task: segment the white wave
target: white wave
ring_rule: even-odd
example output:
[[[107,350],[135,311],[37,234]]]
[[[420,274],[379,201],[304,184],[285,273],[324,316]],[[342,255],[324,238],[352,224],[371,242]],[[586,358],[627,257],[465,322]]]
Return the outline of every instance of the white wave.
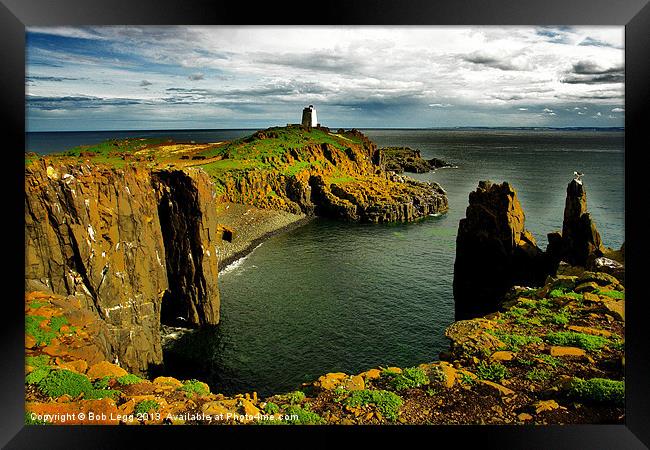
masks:
[[[240,267],[247,258],[258,248],[263,244],[263,242],[259,244],[252,250],[244,256],[234,261],[219,271],[219,275],[222,275],[233,271]]]

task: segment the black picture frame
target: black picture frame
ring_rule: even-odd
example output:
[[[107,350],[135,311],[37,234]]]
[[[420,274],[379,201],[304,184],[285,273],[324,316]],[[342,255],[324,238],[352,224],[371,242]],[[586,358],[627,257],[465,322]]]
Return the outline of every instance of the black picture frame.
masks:
[[[471,440],[485,448],[627,448],[646,448],[650,443],[649,353],[645,334],[644,287],[640,272],[644,253],[642,231],[643,221],[636,218],[646,208],[643,200],[644,190],[635,174],[642,169],[640,157],[647,148],[645,129],[648,125],[650,28],[650,5],[647,0],[451,0],[443,1],[411,0],[407,2],[376,0],[348,2],[338,0],[315,4],[300,2],[266,3],[256,6],[249,2],[220,2],[200,0],[0,0],[0,32],[2,36],[2,117],[6,136],[15,146],[4,145],[3,158],[9,162],[2,172],[5,189],[4,225],[9,227],[3,235],[4,259],[5,297],[2,302],[0,331],[4,350],[0,380],[3,416],[0,421],[0,445],[10,448],[131,448],[135,438],[144,439],[153,446],[156,441],[174,445],[198,445],[198,438],[221,446],[224,438],[264,433],[286,442],[307,445],[314,440],[313,427],[189,427],[24,426],[24,315],[21,289],[24,265],[23,224],[24,205],[21,201],[24,184],[22,145],[25,137],[25,27],[59,25],[237,24],[376,25],[625,25],[625,70],[626,240],[626,259],[634,262],[627,265],[626,416],[624,425],[400,427],[321,427],[315,431],[337,432],[344,440],[349,433],[372,431],[383,439],[390,434],[401,439],[408,437],[404,433],[430,433],[434,443],[452,438],[454,445]],[[293,435],[302,435],[294,442]]]

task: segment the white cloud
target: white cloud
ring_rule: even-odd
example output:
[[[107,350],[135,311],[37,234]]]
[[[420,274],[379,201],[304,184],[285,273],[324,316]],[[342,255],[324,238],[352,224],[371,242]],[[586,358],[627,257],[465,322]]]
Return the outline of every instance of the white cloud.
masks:
[[[561,83],[577,62],[590,61],[603,68],[623,66],[623,27],[573,27],[564,29],[528,27],[389,27],[367,26],[337,27],[267,27],[251,26],[127,27],[107,26],[103,27],[29,27],[27,32],[52,35],[79,42],[68,47],[63,43],[52,46],[28,43],[28,55],[42,64],[28,64],[27,75],[60,78],[78,75],[78,79],[59,82],[38,81],[27,85],[28,94],[43,97],[88,96],[100,98],[129,98],[158,105],[171,116],[178,115],[172,108],[180,97],[168,89],[205,89],[185,94],[184,100],[207,105],[245,118],[251,115],[253,106],[262,113],[283,104],[316,103],[344,111],[354,118],[352,111],[385,111],[395,117],[400,109],[429,107],[429,115],[465,111],[474,113],[508,111],[543,110],[546,117],[569,108],[586,110],[584,103],[622,112],[623,83],[600,85]]]

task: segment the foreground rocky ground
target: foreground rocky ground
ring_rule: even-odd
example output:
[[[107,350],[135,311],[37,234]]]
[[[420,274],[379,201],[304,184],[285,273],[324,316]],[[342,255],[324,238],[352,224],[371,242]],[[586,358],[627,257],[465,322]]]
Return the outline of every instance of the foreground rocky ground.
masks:
[[[445,332],[451,343],[450,350],[437,361],[409,368],[379,367],[357,374],[329,373],[295,391],[262,399],[253,392],[229,397],[214,393],[203,382],[164,377],[148,380],[129,373],[116,361],[106,361],[101,351],[104,332],[92,314],[83,310],[75,298],[32,292],[26,293],[26,423],[141,424],[523,424],[622,423],[624,419],[624,375],[625,288],[617,279],[610,275],[563,266],[561,274],[548,279],[546,285],[538,289],[516,288],[511,291],[501,311],[476,319],[455,322]]]

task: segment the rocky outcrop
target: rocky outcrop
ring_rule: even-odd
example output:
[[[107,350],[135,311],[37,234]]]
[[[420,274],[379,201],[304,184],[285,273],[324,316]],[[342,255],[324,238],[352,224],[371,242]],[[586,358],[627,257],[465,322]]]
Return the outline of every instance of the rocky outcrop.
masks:
[[[423,173],[443,167],[452,167],[452,165],[438,158],[434,158],[427,160],[422,158],[420,150],[414,149],[407,147],[388,147],[379,149],[380,155],[380,161],[386,171],[392,171],[396,173],[408,172],[417,173]]]
[[[343,150],[327,143],[308,146],[298,149],[290,149],[280,157],[269,158],[264,163],[277,166],[275,170],[255,170],[230,173],[219,181],[222,191],[221,200],[225,202],[242,203],[262,208],[280,209],[295,214],[315,215],[350,221],[375,222],[410,221],[432,214],[445,212],[448,208],[446,193],[438,184],[422,182],[406,177],[389,175],[374,163],[377,151],[375,145],[366,139],[363,145],[352,144]]]
[[[507,291],[515,284],[536,285],[543,283],[547,273],[545,258],[531,233],[525,229],[525,216],[514,189],[506,182],[499,184],[494,184],[488,181],[481,181],[476,191],[470,193],[466,217],[460,221],[458,230],[453,285],[456,315],[456,320],[480,316],[496,309],[499,302]]]
[[[310,183],[312,190],[312,200],[316,207],[316,213],[323,216],[346,220],[377,223],[392,222],[406,222],[437,213],[445,212],[448,208],[446,193],[437,183],[422,182],[404,177],[396,177],[385,184],[384,182],[375,183],[371,180],[359,182],[332,183],[328,185],[321,177],[310,177]]]
[[[548,235],[549,244],[547,252],[555,262],[564,261],[571,265],[584,267],[593,262],[597,258],[602,257],[604,249],[599,233],[587,209],[586,191],[582,181],[574,179],[568,184],[564,213],[562,232],[555,232]]]
[[[187,309],[186,317],[190,323],[217,323],[219,300],[216,286],[217,266],[216,255],[208,256],[217,236],[212,235],[216,223],[212,207],[214,199],[208,179],[193,172],[173,174],[162,172],[156,175],[146,168],[128,166],[122,169],[95,164],[77,163],[66,164],[43,159],[26,167],[25,194],[25,239],[26,243],[25,290],[37,289],[78,298],[86,309],[107,325],[109,332],[109,353],[131,370],[139,373],[147,370],[149,365],[162,363],[162,351],[159,332],[163,297],[172,299],[169,304],[178,307],[181,302]]]

